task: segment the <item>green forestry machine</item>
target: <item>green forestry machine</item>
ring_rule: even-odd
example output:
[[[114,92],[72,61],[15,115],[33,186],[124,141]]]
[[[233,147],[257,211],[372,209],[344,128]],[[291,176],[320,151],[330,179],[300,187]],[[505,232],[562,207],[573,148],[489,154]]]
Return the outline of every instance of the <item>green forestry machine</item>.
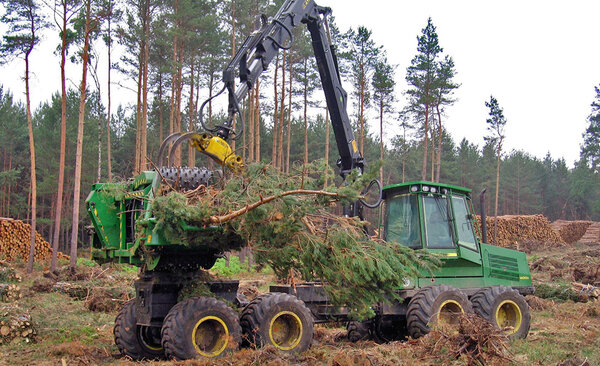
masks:
[[[243,239],[235,234],[223,239],[224,231],[220,226],[196,227],[181,221],[182,230],[208,238],[202,244],[193,246],[170,243],[152,216],[152,200],[162,184],[177,185],[189,190],[218,181],[221,173],[201,168],[175,168],[167,162],[164,168],[144,172],[128,183],[99,183],[94,186],[85,203],[93,225],[92,256],[96,261],[126,263],[140,267],[139,277],[135,282],[136,297],[122,308],[116,318],[114,330],[115,342],[122,353],[134,359],[216,357],[238,348],[244,342],[252,346],[271,345],[283,352],[302,352],[312,344],[314,322],[346,322],[350,340],[372,337],[381,342],[425,335],[435,323],[456,321],[458,314],[475,312],[514,338],[525,337],[529,332],[530,312],[523,295],[534,292],[525,253],[486,244],[485,227],[480,231],[474,214],[470,190],[458,186],[420,181],[379,187],[380,199],[376,205],[360,201],[344,209],[345,216],[361,215],[362,207],[380,208],[380,232],[383,239],[416,249],[426,249],[441,256],[442,264],[434,274],[423,271],[419,278],[406,278],[397,290],[400,300],[386,301],[371,305],[376,317],[360,322],[352,321],[347,308],[331,305],[320,283],[271,286],[270,292],[249,301],[238,292],[238,281],[207,281],[203,284],[211,290],[204,296],[180,300],[183,288],[202,279],[203,269],[209,269],[223,253],[218,249],[221,241],[243,245]],[[343,179],[355,170],[363,171],[364,161],[356,143],[346,109],[347,95],[341,85],[335,50],[328,37],[327,16],[331,10],[316,5],[313,0],[287,0],[274,17],[268,20],[264,16],[261,28],[248,37],[223,73],[223,81],[229,96],[229,116],[223,124],[214,128],[202,124],[205,133],[177,133],[168,137],[161,145],[159,162],[171,146],[168,161],[172,162],[175,148],[185,140],[226,168],[235,171],[243,169],[242,159],[234,154],[227,141],[240,135],[232,126],[237,113],[239,130],[244,127],[239,104],[279,51],[290,47],[293,40],[292,29],[303,23],[308,26],[340,156],[338,165]],[[135,224],[144,220],[143,230]]]

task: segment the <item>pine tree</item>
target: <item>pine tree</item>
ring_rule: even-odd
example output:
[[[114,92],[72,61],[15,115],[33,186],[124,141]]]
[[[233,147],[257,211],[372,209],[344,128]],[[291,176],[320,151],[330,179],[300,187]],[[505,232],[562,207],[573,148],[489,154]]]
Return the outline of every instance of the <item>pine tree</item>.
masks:
[[[406,92],[409,97],[410,110],[412,114],[416,116],[418,120],[422,119],[423,123],[422,131],[423,135],[423,161],[421,175],[421,179],[425,180],[427,172],[428,144],[428,135],[430,128],[430,115],[432,107],[435,102],[435,94],[437,66],[437,56],[444,51],[439,45],[436,28],[429,17],[427,25],[422,31],[421,36],[417,37],[418,42],[417,53],[411,61],[411,65],[407,69],[406,80],[410,87]]]
[[[373,98],[378,107],[380,132],[380,159],[382,164],[384,160],[383,125],[384,127],[384,115],[393,111],[392,105],[395,100],[394,91],[395,87],[394,72],[394,67],[388,64],[387,58],[383,56],[376,63],[372,81],[373,93]],[[383,165],[380,168],[380,181],[383,182]]]
[[[488,130],[490,134],[484,138],[489,143],[493,145],[496,153],[497,162],[496,167],[496,182],[495,199],[494,214],[495,218],[494,233],[494,243],[496,243],[497,235],[497,227],[498,205],[499,190],[500,168],[500,161],[502,152],[502,148],[505,136],[505,131],[506,119],[504,116],[503,111],[500,107],[497,100],[491,95],[490,101],[485,103],[486,107],[489,108],[489,117],[486,121]]]
[[[582,160],[591,166],[591,167],[596,173],[600,173],[600,87],[595,85],[595,90],[596,94],[595,99],[591,104],[592,110],[588,118],[589,124],[583,136],[584,141],[581,147],[581,153],[580,153]]]
[[[376,66],[379,56],[382,51],[382,47],[376,45],[372,38],[372,32],[362,25],[355,30],[351,28],[344,36],[346,48],[340,55],[350,61],[351,69],[351,73],[354,90],[353,94],[357,100],[356,102],[357,108],[358,133],[360,145],[360,149],[364,154],[365,130],[365,120],[367,112],[371,102],[372,87],[370,82]]]
[[[7,12],[0,19],[2,23],[8,24],[9,28],[0,45],[0,59],[5,60],[20,56],[24,58],[25,64],[25,71],[24,75],[26,94],[26,108],[29,139],[30,161],[30,189],[31,211],[31,236],[29,258],[27,268],[28,273],[32,273],[34,260],[37,210],[36,165],[36,159],[30,96],[30,86],[29,82],[30,68],[30,55],[34,48],[39,42],[39,31],[47,25],[40,11],[39,4],[32,0],[2,0],[1,3],[5,8]]]

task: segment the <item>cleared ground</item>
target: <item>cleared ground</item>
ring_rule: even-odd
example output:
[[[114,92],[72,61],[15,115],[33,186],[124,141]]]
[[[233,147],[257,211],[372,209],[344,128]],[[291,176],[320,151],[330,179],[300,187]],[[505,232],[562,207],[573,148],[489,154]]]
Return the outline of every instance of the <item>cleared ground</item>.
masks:
[[[118,306],[132,295],[132,283],[136,275],[132,268],[124,266],[102,268],[84,260],[79,275],[71,276],[65,269],[56,277],[44,277],[41,266],[31,277],[23,272],[23,263],[13,263],[17,274],[23,278],[18,282],[23,298],[0,304],[0,319],[11,314],[29,315],[37,334],[31,343],[20,336],[8,344],[0,345],[0,365],[264,365],[396,365],[465,364],[482,361],[491,364],[540,365],[600,365],[600,302],[584,293],[572,290],[571,281],[598,284],[598,267],[600,263],[600,244],[584,244],[549,249],[534,250],[528,255],[536,285],[546,289],[544,296],[555,300],[527,297],[532,309],[532,324],[529,338],[506,343],[506,351],[496,356],[493,351],[497,345],[501,351],[504,343],[492,333],[486,334],[472,329],[482,329],[480,325],[461,330],[441,329],[419,341],[397,342],[380,345],[370,341],[355,343],[346,342],[343,326],[317,326],[314,345],[309,351],[297,356],[282,355],[269,348],[258,350],[246,349],[216,360],[188,361],[179,363],[170,361],[136,363],[120,357],[114,344],[112,330]],[[244,285],[248,294],[265,291],[274,278],[268,271],[257,272],[228,273],[229,278],[250,279]],[[465,345],[465,350],[455,349]]]

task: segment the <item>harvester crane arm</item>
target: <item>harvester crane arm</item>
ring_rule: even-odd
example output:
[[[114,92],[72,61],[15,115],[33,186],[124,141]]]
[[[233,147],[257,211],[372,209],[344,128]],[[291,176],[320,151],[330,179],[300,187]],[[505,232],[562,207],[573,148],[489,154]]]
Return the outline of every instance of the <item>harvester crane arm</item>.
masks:
[[[342,85],[334,46],[330,44],[326,26],[326,18],[332,9],[319,6],[312,0],[286,0],[273,18],[267,21],[263,15],[262,26],[246,39],[223,72],[224,89],[220,92],[227,91],[229,96],[228,118],[222,125],[212,128],[205,126],[200,112],[200,120],[204,129],[213,133],[220,139],[227,141],[233,133],[233,118],[239,113],[241,129],[244,128],[239,103],[250,91],[261,74],[265,71],[281,49],[289,49],[293,41],[292,30],[302,23],[306,24],[311,35],[313,49],[333,127],[340,158],[338,162],[340,176],[345,179],[350,172],[357,168],[362,173],[364,166],[364,160],[355,140],[347,109],[347,94]],[[236,70],[239,81],[236,86]]]

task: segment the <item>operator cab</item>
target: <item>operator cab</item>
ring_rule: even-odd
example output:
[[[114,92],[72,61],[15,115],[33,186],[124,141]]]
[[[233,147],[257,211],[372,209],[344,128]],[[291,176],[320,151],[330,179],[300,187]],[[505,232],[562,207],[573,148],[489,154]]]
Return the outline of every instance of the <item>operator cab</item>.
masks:
[[[479,241],[478,237],[474,231],[474,218],[471,200],[471,190],[466,188],[444,184],[421,181],[386,186],[383,190],[383,197],[385,204],[383,208],[383,227],[384,239],[390,242],[396,242],[414,249],[425,248],[443,252],[454,253],[460,246],[477,254]]]

